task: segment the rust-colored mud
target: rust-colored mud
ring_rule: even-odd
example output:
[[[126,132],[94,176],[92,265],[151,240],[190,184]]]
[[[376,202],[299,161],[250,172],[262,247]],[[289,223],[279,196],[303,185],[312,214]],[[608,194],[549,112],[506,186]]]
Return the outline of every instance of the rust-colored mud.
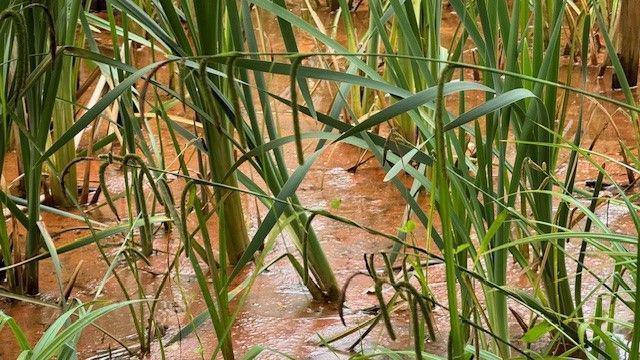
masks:
[[[349,357],[345,350],[357,339],[358,333],[332,344],[338,351],[320,346],[321,337],[326,339],[347,329],[340,322],[335,304],[314,302],[289,264],[281,260],[258,277],[233,329],[234,348],[241,355],[256,344],[298,358],[331,359]],[[360,150],[344,144],[329,146],[309,173],[298,192],[304,206],[328,210],[333,199],[341,199],[341,206],[335,212],[359,223],[389,233],[395,233],[402,223],[404,203],[393,185],[383,182],[384,174],[374,159],[359,166],[355,172],[349,170],[363,155]],[[319,216],[313,225],[340,283],[353,273],[364,269],[363,255],[388,250],[392,242]],[[157,305],[156,320],[165,331],[160,337],[167,339],[204,309],[193,273],[183,258],[177,271],[172,273]],[[583,107],[587,121],[585,139],[591,139],[603,132],[593,151],[621,160],[618,138],[630,144],[636,141],[629,119],[613,106],[586,101]],[[108,267],[95,245],[60,255],[63,265],[63,279],[68,281],[77,264],[83,264],[71,297],[84,302],[92,301]],[[139,263],[140,280],[147,296],[156,291],[179,245],[179,236],[161,229],[156,235],[155,247],[160,251],[150,258],[150,264]],[[16,319],[33,344],[58,315],[58,310],[19,302],[1,301],[0,308]],[[205,324],[193,335],[164,349],[167,359],[195,359],[210,355],[215,348],[215,338],[211,324]],[[368,292],[371,283],[365,277],[357,277],[347,292],[346,320],[348,325],[354,325],[371,317],[359,310],[376,304],[375,296]],[[380,325],[356,349],[370,348],[378,344],[398,349],[411,348],[408,312],[398,310],[393,319],[399,339],[392,343]],[[120,340],[135,349],[135,334],[129,310],[124,308],[101,319],[96,324]],[[63,233],[55,238],[56,246],[62,246],[90,233],[86,230],[61,231],[86,224],[44,212],[43,219],[51,234]],[[83,359],[120,346],[115,341],[95,327],[89,327],[82,336],[79,347]],[[52,263],[47,259],[40,264],[41,300],[52,302],[59,298]],[[625,209],[603,205],[598,213],[615,231],[628,232],[633,228]],[[448,313],[437,307],[434,312],[438,338],[425,349],[440,354],[446,351]],[[429,269],[430,288],[439,302],[446,303],[443,268],[436,266]],[[606,91],[611,79],[596,79],[597,68],[590,71],[587,89],[618,99],[623,99],[621,94]],[[125,298],[113,274],[96,300],[117,301]],[[1,333],[0,359],[14,359],[18,353],[17,345],[5,328]],[[244,197],[250,227],[254,232],[258,224],[258,213],[263,217],[267,209],[256,205],[254,199]],[[115,269],[131,297],[137,297],[137,286],[129,268],[122,264]],[[332,101],[324,84],[312,84],[317,108],[325,112]],[[117,193],[125,189],[122,173],[115,164],[107,171],[110,192]],[[602,276],[606,276],[612,265],[608,259],[590,252],[586,262]],[[574,130],[581,104],[578,96],[571,94],[567,119],[569,134]],[[107,206],[89,211],[90,218],[112,225],[116,219]],[[585,161],[579,165],[578,184],[596,177],[597,171]],[[524,288],[528,283],[517,266],[512,264],[508,284]],[[446,13],[443,38],[448,42],[456,28],[456,16]],[[294,247],[285,237],[280,237],[270,260]],[[271,79],[271,90],[287,95],[288,83],[280,76]],[[15,154],[10,154],[6,164],[5,178],[9,181],[16,177]],[[266,16],[262,24],[267,35],[279,34],[275,20]],[[275,107],[284,130],[289,129],[289,110],[284,107]],[[100,244],[107,257],[115,254],[120,238]],[[301,35],[298,41],[301,49],[314,50],[317,45],[310,37]],[[624,181],[626,173],[621,165],[607,168],[616,180]],[[272,51],[284,51],[283,45],[276,40],[280,36],[266,36]],[[366,26],[367,12],[364,4],[357,17],[359,29]],[[285,153],[291,167],[295,166],[294,148],[286,145]],[[97,187],[97,163],[91,163],[91,187]],[[175,169],[173,148],[167,146],[166,163]],[[156,341],[152,347],[150,358],[162,358]],[[191,118],[193,114],[174,108],[171,114]],[[592,287],[598,284],[592,276],[586,276],[584,281]],[[174,180],[171,185],[178,191],[184,185],[182,180]],[[569,252],[576,254],[579,244],[570,241]],[[149,54],[142,51],[139,56],[141,62],[148,62]],[[303,125],[308,130],[319,126],[307,120]],[[266,353],[265,358],[283,358],[279,353]],[[156,135],[165,136],[167,131],[153,127]],[[126,215],[125,205],[120,200],[119,210]],[[211,223],[211,234],[215,238],[216,225]],[[524,309],[512,304],[515,310],[527,314]],[[513,334],[521,332],[514,321]],[[573,83],[579,85],[579,77],[574,76]],[[329,23],[327,14],[319,14]],[[455,110],[455,98],[449,105]],[[85,165],[80,164],[79,175]]]

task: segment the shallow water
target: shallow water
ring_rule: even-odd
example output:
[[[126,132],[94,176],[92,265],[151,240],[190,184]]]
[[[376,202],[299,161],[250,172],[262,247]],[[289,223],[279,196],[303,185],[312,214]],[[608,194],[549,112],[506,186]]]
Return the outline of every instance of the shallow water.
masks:
[[[330,359],[349,357],[345,350],[357,339],[357,334],[335,343],[336,351],[320,346],[321,337],[327,338],[346,330],[338,317],[335,305],[313,301],[289,263],[279,262],[258,277],[233,329],[234,348],[238,355],[259,344],[297,358]],[[333,199],[341,199],[341,205],[335,213],[387,233],[394,233],[402,223],[404,203],[393,185],[383,182],[384,174],[374,159],[358,167],[357,172],[348,171],[362,155],[361,151],[345,144],[337,144],[329,147],[313,167],[297,193],[304,205],[311,208],[328,209]],[[341,285],[352,273],[364,269],[363,255],[388,250],[392,244],[387,240],[319,216],[312,224]],[[158,302],[156,321],[165,329],[165,340],[205,309],[191,268],[183,258],[176,274],[171,274]],[[604,132],[593,150],[620,160],[618,137],[613,125],[603,128],[610,118],[620,131],[620,136],[627,144],[635,141],[628,119],[613,106],[588,102],[583,107],[589,114],[585,135],[588,140]],[[71,297],[92,302],[107,267],[95,245],[61,255],[64,281],[70,278],[77,264],[83,264]],[[147,294],[155,293],[179,244],[179,235],[161,230],[155,236],[155,248],[162,251],[150,258],[150,264],[140,264],[141,282]],[[15,319],[27,333],[30,341],[35,342],[58,314],[57,310],[24,303],[2,301],[0,308]],[[215,338],[210,324],[205,324],[193,335],[164,349],[168,358],[196,359],[210,354],[215,348]],[[376,304],[375,296],[367,291],[372,284],[367,278],[359,277],[352,282],[347,294],[346,324],[353,325],[371,317],[359,310]],[[400,309],[393,318],[398,340],[392,343],[381,326],[366,338],[358,349],[381,345],[397,349],[412,347],[407,311]],[[121,309],[99,320],[96,324],[127,344],[135,344],[134,330],[129,310]],[[89,327],[80,339],[81,357],[88,357],[111,348],[118,348],[118,344],[97,328]],[[607,220],[615,231],[631,232],[633,227],[624,208],[610,206],[600,208],[598,215]],[[427,344],[426,350],[441,354],[446,351],[448,312],[436,307],[434,315],[438,339]],[[52,263],[47,260],[40,264],[41,300],[53,302],[58,296]],[[429,269],[430,288],[439,302],[446,303],[446,291],[442,266]],[[44,212],[43,220],[52,234],[84,224]],[[591,68],[587,89],[621,100],[623,95],[606,90],[609,78],[595,79],[596,68]],[[256,205],[253,199],[244,197],[247,218],[252,232],[256,230],[259,216],[264,216],[266,209]],[[611,260],[590,252],[586,263],[602,277],[611,272]],[[122,291],[112,275],[106,282],[99,300],[123,300]],[[0,358],[13,359],[19,352],[6,329],[0,333],[3,339]],[[119,266],[116,271],[132,297],[137,297],[137,285],[127,266]],[[113,193],[121,191],[125,185],[122,174],[115,165],[108,170],[108,185]],[[315,105],[324,112],[330,107],[331,99],[321,85],[314,92]],[[528,282],[516,265],[510,263],[509,284],[527,288]],[[577,183],[596,178],[597,172],[588,163],[580,164]],[[61,246],[87,234],[86,230],[64,232],[56,240],[56,245]],[[443,41],[451,38],[457,25],[455,15],[445,14]],[[294,247],[284,234],[278,239],[275,250],[268,258],[272,259]],[[581,104],[578,96],[571,95],[567,122],[576,121]],[[115,220],[107,206],[91,212],[92,218],[107,223]],[[287,96],[288,82],[277,76],[270,81],[271,90]],[[275,108],[285,132],[289,131],[289,110],[279,105]],[[318,45],[308,36],[299,36],[301,51],[314,49]],[[9,180],[15,178],[15,153],[7,161],[5,177]],[[264,17],[263,26],[267,34],[278,34],[274,18]],[[616,180],[625,180],[626,173],[620,165],[607,168]],[[295,168],[295,149],[286,145],[285,154],[291,169]],[[358,29],[366,26],[366,8],[362,7],[356,17]],[[268,36],[272,51],[284,51],[276,36]],[[113,255],[117,249],[107,245],[119,243],[115,240],[102,243],[106,254]],[[194,115],[176,107],[171,114],[190,118]],[[92,163],[92,186],[97,186],[97,163]],[[161,354],[156,341],[149,358],[160,358]],[[593,276],[585,276],[586,288],[598,284]],[[149,62],[149,53],[143,50],[138,57],[141,63]],[[184,185],[180,179],[170,184],[177,192]],[[304,129],[317,129],[318,125],[305,120]],[[217,227],[214,218],[209,227],[213,238]],[[569,251],[575,253],[580,245],[570,242]],[[262,358],[282,358],[278,353],[268,353]],[[126,214],[124,202],[118,201],[120,214]],[[513,334],[522,333],[513,318]],[[515,311],[526,314],[525,309],[511,303]],[[170,148],[166,157],[168,162],[176,156]],[[155,129],[155,134],[166,135],[166,129]],[[330,23],[328,15],[320,13],[326,24]],[[470,94],[470,102],[481,101]],[[455,110],[456,105],[453,99],[448,105]],[[566,137],[576,129],[569,127]],[[574,84],[580,80],[574,75]],[[83,163],[77,173],[82,173]]]

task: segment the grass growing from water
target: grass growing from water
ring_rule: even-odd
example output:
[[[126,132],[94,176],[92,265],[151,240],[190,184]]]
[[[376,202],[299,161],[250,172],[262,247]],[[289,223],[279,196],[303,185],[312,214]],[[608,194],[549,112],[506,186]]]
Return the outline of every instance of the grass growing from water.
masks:
[[[585,138],[586,102],[608,102],[629,113],[631,127],[637,132],[637,109],[609,30],[616,20],[603,10],[619,8],[618,2],[486,1],[368,1],[369,27],[355,30],[350,1],[331,2],[340,13],[335,22],[348,31],[346,46],[290,11],[283,0],[159,1],[155,7],[126,0],[111,0],[103,23],[87,14],[79,1],[70,0],[48,5],[6,4],[2,17],[3,48],[1,157],[6,155],[10,130],[15,123],[24,178],[24,199],[8,196],[3,188],[0,201],[26,233],[23,253],[17,235],[0,225],[0,244],[10,297],[36,301],[14,293],[38,294],[38,262],[51,256],[60,290],[60,320],[81,309],[67,306],[59,255],[95,243],[109,268],[100,288],[113,273],[127,301],[142,354],[150,351],[153,342],[172,343],[192,334],[206,319],[211,320],[217,341],[213,357],[235,358],[233,326],[256,278],[271,265],[266,260],[278,235],[287,230],[296,249],[276,258],[288,260],[315,301],[343,301],[350,279],[342,292],[312,222],[318,215],[395,242],[391,253],[383,253],[384,272],[376,270],[373,256],[366,259],[367,275],[373,280],[379,310],[371,320],[356,327],[370,329],[380,322],[394,339],[394,315],[407,303],[416,358],[436,358],[424,350],[426,340],[446,342],[450,359],[556,356],[598,358],[638,357],[640,319],[637,233],[640,226],[635,195],[601,165],[602,160],[637,174],[637,143],[621,143],[626,164],[598,153]],[[338,141],[368,150],[407,205],[399,233],[388,234],[327,211],[305,207],[296,194],[318,159]],[[136,298],[157,300],[183,257],[187,259],[207,309],[169,340],[158,337],[155,301],[129,301]],[[73,204],[79,216],[57,210],[60,215],[82,219],[92,233],[66,246],[56,246],[40,217],[42,184],[50,185],[58,204]],[[77,175],[71,168],[78,163],[103,161],[100,173],[102,195],[112,212],[127,211],[114,225],[96,224],[87,209],[77,203]],[[115,126],[121,152],[73,159],[75,137],[116,104],[120,120]],[[586,91],[589,56],[596,30],[624,92],[624,102]],[[160,285],[149,293],[140,280],[141,266],[157,255],[155,236],[174,231],[179,245]],[[82,62],[91,62],[112,88],[79,117],[72,110],[82,107],[74,90]],[[598,207],[607,200],[625,207],[635,226],[631,235],[616,234],[598,215]],[[255,17],[276,16],[283,52],[268,51],[254,25]],[[312,82],[329,82],[339,89],[326,114],[315,107]],[[432,296],[430,266],[445,266],[446,300]],[[105,174],[111,164],[121,166],[126,187],[121,195],[111,194]],[[603,277],[585,261],[591,250],[614,263],[612,276]],[[455,11],[457,29],[448,44],[443,40],[441,25],[446,6]],[[588,164],[598,174],[594,190],[580,188],[577,179],[580,164]],[[433,327],[432,308],[448,311],[448,334],[439,334]],[[102,54],[91,27],[100,25],[110,36],[111,55]],[[277,109],[290,108],[293,135],[282,135]],[[526,277],[526,291],[509,285],[510,262]],[[141,46],[153,49],[151,64],[136,67],[133,54]],[[254,199],[260,219],[252,236],[248,230],[247,204]],[[288,78],[289,96],[273,92],[267,78]],[[170,109],[178,104],[194,116],[191,123],[175,121]],[[123,233],[117,252],[105,253],[102,239]],[[130,292],[115,270],[121,264],[134,279],[136,290]],[[630,342],[614,333],[614,323],[633,330]],[[84,327],[65,320],[57,324],[74,336]],[[300,35],[313,38],[319,49],[300,49]],[[331,58],[345,61],[339,70],[318,66]],[[605,182],[617,190],[617,197],[605,199],[601,191]],[[284,154],[294,146],[297,162],[292,172]],[[568,110],[572,95],[581,103],[577,116]],[[578,64],[561,65],[563,47]],[[8,317],[1,318],[20,340],[24,337]],[[321,131],[305,131],[303,119],[319,125]],[[378,130],[387,123],[396,129],[386,138]],[[162,70],[178,81],[163,83],[158,75]],[[615,317],[621,310],[633,314],[633,322]],[[514,320],[522,329],[521,337],[509,329]],[[571,241],[580,241],[577,255],[566,244]],[[595,286],[582,281],[586,274],[595,279]],[[416,224],[426,235],[416,241]],[[179,197],[169,179],[180,182]],[[256,356],[264,349],[255,347],[247,356]],[[573,71],[580,72],[579,84],[573,83]],[[572,136],[565,136],[570,123],[575,124]],[[51,169],[48,181],[41,176],[46,167]],[[352,122],[342,122],[339,114],[348,114]],[[329,345],[343,336],[338,335],[326,340]],[[26,203],[26,216],[16,205]],[[63,351],[76,351],[74,342]],[[251,261],[255,267],[243,278]]]

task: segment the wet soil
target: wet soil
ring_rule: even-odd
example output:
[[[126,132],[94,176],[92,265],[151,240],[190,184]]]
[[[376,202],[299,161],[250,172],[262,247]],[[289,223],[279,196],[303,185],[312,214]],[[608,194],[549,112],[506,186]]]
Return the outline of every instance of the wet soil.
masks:
[[[336,342],[331,349],[321,346],[321,341],[346,330],[338,317],[336,305],[313,300],[290,264],[280,261],[258,276],[245,304],[240,310],[232,332],[236,354],[241,355],[255,345],[262,345],[274,351],[264,354],[263,358],[283,358],[283,352],[295,358],[325,359],[348,358],[347,350],[362,331]],[[304,205],[309,208],[330,209],[330,203],[337,198],[341,201],[340,208],[330,210],[361,224],[388,233],[395,233],[402,224],[405,205],[394,186],[383,181],[385,175],[374,159],[361,165],[354,171],[348,171],[363,156],[360,150],[345,144],[336,144],[330,146],[313,166],[297,193]],[[389,250],[392,242],[319,216],[313,224],[340,285],[354,272],[364,270],[363,255]],[[583,104],[578,95],[569,95],[566,138],[572,135],[581,107],[585,112],[585,142],[601,134],[593,151],[621,161],[619,140],[631,145],[637,141],[627,115],[610,104],[587,101]],[[157,336],[166,340],[205,309],[192,269],[183,257],[161,293],[157,305],[156,321],[164,331]],[[65,282],[79,265],[80,269],[71,297],[83,302],[124,300],[123,291],[113,275],[103,280],[108,265],[95,245],[60,255]],[[142,288],[147,297],[156,292],[179,246],[179,235],[161,228],[155,235],[155,253],[148,264],[138,262],[141,287],[126,264],[119,264],[115,271],[132,299],[138,297]],[[80,338],[79,347],[82,358],[104,354],[106,350],[121,348],[113,337],[135,349],[136,337],[129,309],[120,309],[97,321],[97,327],[89,327]],[[57,309],[15,301],[1,301],[0,308],[15,319],[27,333],[28,338],[33,344],[60,313]],[[160,351],[158,342],[154,342],[149,358],[161,358],[163,353],[169,359],[196,359],[209,356],[214,351],[216,342],[211,325],[206,322],[196,333]],[[372,317],[362,310],[376,304],[375,296],[369,292],[372,283],[364,277],[356,277],[347,292],[346,320],[349,327]],[[395,313],[393,320],[398,340],[391,342],[383,327],[379,326],[355,349],[369,349],[379,345],[397,349],[411,348],[409,316],[404,308]],[[59,247],[89,234],[84,223],[45,212],[42,219]],[[55,303],[59,295],[51,260],[40,262],[41,293],[38,298],[44,302]],[[615,231],[632,233],[633,227],[625,208],[602,206],[598,213]],[[427,343],[426,351],[445,354],[448,329],[448,313],[439,307],[433,311],[438,338]],[[446,291],[442,266],[429,268],[430,289],[439,303],[446,303]],[[603,79],[596,78],[597,68],[591,68],[586,88],[622,101],[622,94],[609,91],[610,73]],[[243,199],[250,231],[254,232],[267,210],[246,195]],[[273,51],[284,51],[283,44],[276,40],[278,32],[276,21],[265,15],[263,22],[268,47]],[[602,277],[611,272],[611,260],[601,255],[589,251],[586,263]],[[1,333],[0,359],[14,359],[18,353],[17,345],[5,328]],[[114,165],[106,172],[111,193],[121,192],[126,185],[120,169]],[[312,84],[316,106],[324,112],[331,106],[331,98],[323,84]],[[91,218],[108,225],[115,224],[115,217],[106,206],[84,209]],[[530,285],[516,264],[510,264],[509,284],[526,289]],[[457,25],[455,14],[445,14],[443,42],[451,41]],[[590,164],[580,162],[577,184],[596,178],[597,171]],[[101,249],[108,259],[116,253],[123,238],[116,237],[101,243]],[[286,235],[281,235],[269,260],[294,249]],[[284,77],[272,77],[269,85],[272,91],[288,97],[288,83]],[[17,176],[15,153],[8,156],[4,177],[9,181]],[[280,118],[283,132],[290,132],[289,110],[279,105],[275,110]],[[78,174],[83,174],[85,166],[90,166],[92,188],[97,186],[98,162],[79,164]],[[606,167],[616,181],[624,182],[627,176],[623,167],[615,164]],[[298,44],[302,50],[315,49],[318,45],[309,37],[300,33]],[[295,168],[295,148],[285,145],[285,155],[291,170]],[[367,9],[363,6],[355,17],[361,30],[366,27]],[[168,168],[176,169],[174,150],[168,147],[165,159]],[[192,120],[194,114],[177,107],[170,114]],[[178,193],[184,184],[182,180],[174,179],[170,186]],[[318,125],[305,118],[303,125],[306,130],[319,129]],[[191,157],[190,168],[197,168],[192,150],[185,150],[186,159]],[[152,121],[153,133],[168,138],[165,128],[158,129]],[[585,276],[586,288],[597,286],[595,277]],[[142,49],[139,62],[149,62],[149,53]],[[576,253],[580,244],[569,242],[569,253]],[[118,201],[119,212],[126,215],[126,203]],[[481,101],[476,95],[468,94],[470,104]],[[523,332],[512,318],[514,335]],[[216,224],[213,218],[209,229],[215,239]],[[330,24],[329,15],[319,12],[325,24]],[[525,310],[513,304],[514,310],[527,314]],[[455,98],[447,105],[456,110]],[[420,241],[422,232],[416,231],[415,240]],[[161,80],[168,79],[166,73],[160,71]],[[573,82],[578,85],[579,77],[574,74]],[[566,163],[567,156],[563,153],[560,158]],[[252,174],[248,166],[242,169]]]

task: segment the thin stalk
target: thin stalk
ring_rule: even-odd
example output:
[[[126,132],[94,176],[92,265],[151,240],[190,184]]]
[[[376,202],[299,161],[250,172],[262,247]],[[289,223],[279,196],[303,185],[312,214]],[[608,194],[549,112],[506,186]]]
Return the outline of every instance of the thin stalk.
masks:
[[[214,181],[224,183],[232,187],[238,187],[236,175],[226,176],[232,165],[232,158],[231,145],[223,131],[227,133],[230,128],[223,120],[224,116],[221,109],[212,98],[206,82],[206,73],[201,70],[199,82],[199,88],[204,91],[202,96],[206,107],[214,116],[215,125],[205,120],[204,131],[205,139],[209,147],[209,167]],[[220,241],[226,243],[226,251],[231,263],[235,263],[243,254],[249,241],[243,211],[240,193],[222,190],[215,193],[219,211],[219,219]]]
[[[455,360],[464,358],[464,341],[461,324],[458,312],[458,294],[457,286],[455,246],[456,242],[451,226],[450,204],[446,157],[444,125],[444,89],[445,79],[449,76],[452,71],[452,67],[446,67],[441,76],[438,86],[438,94],[436,102],[435,119],[436,160],[435,164],[436,168],[436,181],[439,199],[438,205],[438,211],[441,223],[444,245],[443,253],[445,260],[445,266],[447,293],[449,310],[450,333],[449,338],[449,357]]]
[[[60,74],[58,82],[57,99],[55,103],[53,113],[52,142],[56,141],[73,125],[75,116],[74,104],[78,68],[72,57],[63,57],[59,70]],[[67,4],[65,0],[64,5],[53,9],[54,19],[59,25],[57,31],[58,38],[63,41],[61,45],[76,45],[76,29],[79,17],[79,12],[83,10],[81,0],[73,0]],[[63,193],[61,184],[52,176],[51,186],[52,196],[56,204],[67,207],[72,204],[77,195],[77,179],[75,165],[68,170],[68,175],[64,178],[65,183],[64,188],[68,189],[72,200],[67,198],[67,194]],[[64,167],[76,157],[75,141],[69,141],[53,155],[52,163],[55,165],[54,174],[60,174]],[[55,1],[52,6],[56,7]]]

